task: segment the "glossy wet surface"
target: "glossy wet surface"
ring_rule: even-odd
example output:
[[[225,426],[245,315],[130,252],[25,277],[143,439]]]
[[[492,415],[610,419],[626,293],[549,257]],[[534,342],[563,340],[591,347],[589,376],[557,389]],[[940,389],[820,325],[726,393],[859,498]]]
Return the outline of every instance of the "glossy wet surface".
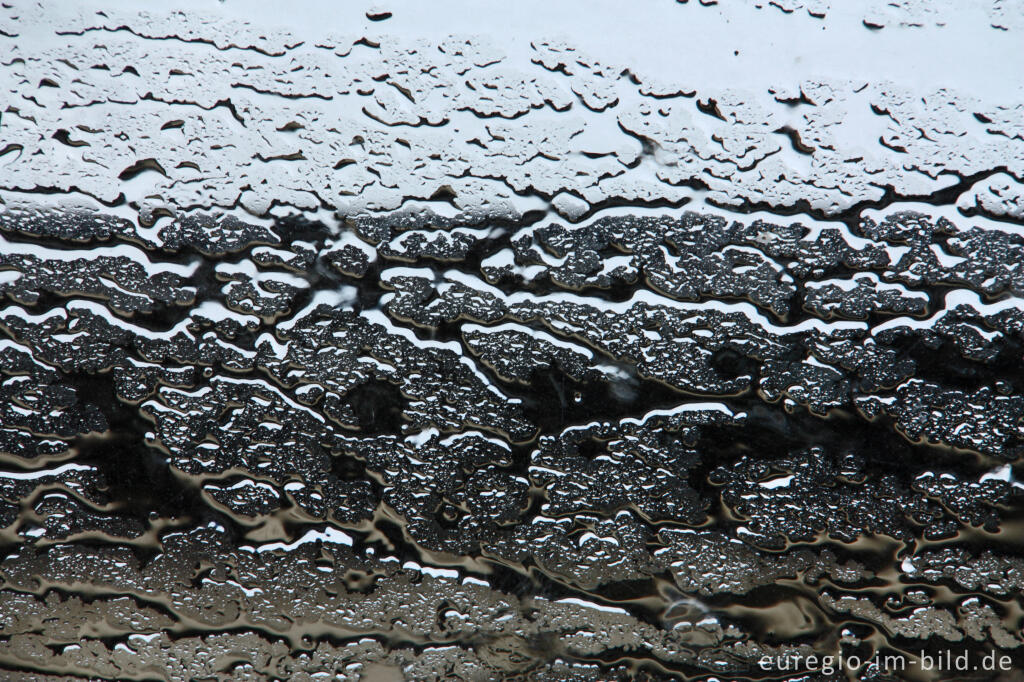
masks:
[[[1022,659],[1024,376],[1021,93],[981,94],[890,83],[808,79],[761,90],[668,83],[554,40],[403,34],[384,7],[352,15],[352,35],[274,28],[279,22],[220,9],[177,14],[86,6],[41,12],[27,3],[0,14],[3,83],[10,101],[0,120],[0,663],[3,679],[348,680],[429,679],[1012,679]],[[918,5],[891,3],[856,17],[854,32],[941,30]],[[824,2],[749,6],[747,19],[836,28]],[[979,21],[994,45],[1021,28],[998,2],[943,22]],[[925,670],[921,656],[1006,657],[1004,672]],[[720,10],[693,3],[663,10],[691,19]],[[903,657],[903,672],[868,663],[877,656]],[[865,665],[822,665],[839,655]]]

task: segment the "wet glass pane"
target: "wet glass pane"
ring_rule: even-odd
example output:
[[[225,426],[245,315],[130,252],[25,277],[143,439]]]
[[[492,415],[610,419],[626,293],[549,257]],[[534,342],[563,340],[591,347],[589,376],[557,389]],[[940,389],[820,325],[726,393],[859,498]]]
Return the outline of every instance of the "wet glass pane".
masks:
[[[0,1],[0,680],[904,680],[1021,680],[1024,565],[1024,7],[1008,0],[839,0],[464,3],[78,2]]]

